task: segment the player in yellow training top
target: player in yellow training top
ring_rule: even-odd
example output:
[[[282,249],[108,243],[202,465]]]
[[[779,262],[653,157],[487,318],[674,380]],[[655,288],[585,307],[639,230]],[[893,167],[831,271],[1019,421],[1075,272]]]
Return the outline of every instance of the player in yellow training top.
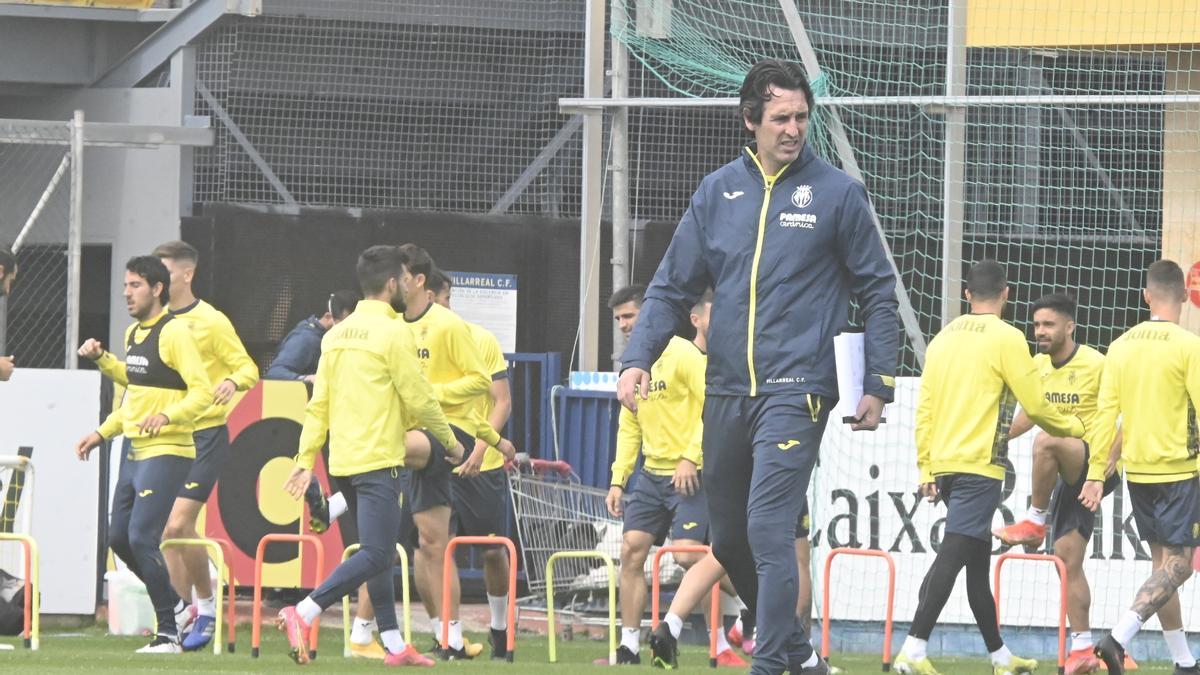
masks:
[[[915,434],[921,493],[932,501],[943,500],[947,508],[942,543],[920,589],[919,602],[911,628],[894,666],[898,673],[932,675],[937,672],[926,655],[926,644],[961,570],[965,567],[968,602],[990,655],[996,675],[1033,672],[1037,661],[1013,656],[1001,638],[989,582],[992,518],[1001,500],[1009,426],[1017,401],[1034,421],[1055,436],[1081,436],[1085,429],[1078,417],[1064,415],[1045,400],[1041,378],[1022,333],[999,318],[1009,295],[1005,271],[997,262],[988,260],[975,264],[967,275],[966,294],[972,313],[954,319],[930,342],[921,379]]]
[[[457,535],[480,536],[506,533],[509,510],[507,506],[508,484],[504,463],[515,456],[515,448],[507,443],[504,450],[491,446],[483,439],[476,439],[474,448],[455,473],[452,482],[453,515],[452,524]],[[500,434],[508,421],[512,406],[508,367],[501,345],[493,334],[481,326],[467,322],[491,382],[488,393],[476,399],[476,411]],[[495,660],[507,658],[507,629],[509,561],[505,549],[489,546],[484,553],[484,580],[491,618],[490,624],[491,658]],[[449,274],[435,269],[427,284],[435,302],[449,309],[452,285]]]
[[[1123,674],[1124,652],[1145,621],[1157,612],[1178,673],[1200,673],[1187,644],[1176,592],[1192,575],[1192,551],[1200,542],[1200,486],[1197,481],[1197,457],[1200,453],[1196,413],[1200,405],[1200,338],[1178,325],[1187,292],[1184,274],[1175,262],[1160,259],[1149,267],[1144,295],[1152,317],[1128,330],[1110,345],[1101,380],[1094,446],[1088,467],[1088,479],[1079,500],[1094,511],[1102,496],[1109,451],[1121,419],[1122,451],[1130,502],[1140,538],[1150,544],[1155,569],[1137,593],[1133,606],[1118,621],[1112,632],[1097,644],[1095,652],[1112,675]]]
[[[701,477],[703,428],[701,423],[705,386],[707,324],[712,295],[706,295],[692,308],[691,319],[698,332],[693,341],[673,336],[660,358],[653,364],[648,395],[635,413],[621,409],[616,454],[612,467],[611,486],[606,500],[609,513],[624,520],[620,570],[620,591],[622,634],[616,656],[618,664],[640,664],[640,628],[647,590],[643,570],[650,548],[669,537],[676,545],[702,545],[707,542],[709,521]],[[617,290],[608,303],[623,332],[628,336],[637,322],[636,306],[642,302],[643,286],[631,286]],[[676,553],[675,560],[686,569],[704,557],[701,553]],[[639,453],[644,457],[642,468],[634,475]],[[627,499],[624,491],[632,476],[634,483]]]
[[[466,448],[475,448],[476,438],[512,453],[511,444],[498,433],[479,412],[476,405],[479,398],[488,394],[492,378],[467,323],[451,311],[433,302],[428,291],[428,283],[437,268],[427,251],[413,244],[400,246],[409,258],[412,282],[409,286],[404,318],[413,332],[422,369],[459,441]],[[414,560],[415,575],[422,599],[430,616],[440,655],[446,660],[472,658],[482,651],[482,646],[464,642],[458,615],[460,589],[456,569],[450,579],[451,599],[449,607],[441,608],[444,553],[449,541],[452,506],[450,475],[449,471],[442,474],[412,475],[407,503],[419,536],[419,546]],[[447,645],[440,642],[445,633]]]
[[[247,353],[232,324],[225,314],[193,295],[192,284],[198,260],[198,251],[184,241],[170,241],[155,248],[152,255],[161,259],[171,275],[170,313],[190,329],[196,339],[213,391],[213,404],[195,423],[196,458],[172,509],[163,537],[171,539],[198,537],[197,524],[199,513],[215,486],[230,449],[230,441],[226,423],[234,393],[252,388],[258,380],[259,370]],[[164,553],[174,588],[180,596],[190,600],[195,586],[196,605],[177,616],[184,652],[203,649],[213,637],[216,613],[207,553],[203,547],[170,547]],[[94,340],[88,340],[80,350],[80,354],[94,360],[102,373],[124,386],[124,365]]]
[[[385,666],[434,666],[433,662],[403,640],[396,618],[393,577],[396,537],[401,513],[402,473],[444,472],[448,460],[458,463],[463,452],[434,397],[429,383],[421,376],[412,333],[398,317],[403,310],[408,275],[406,255],[396,246],[374,246],[361,253],[356,270],[364,298],[347,318],[325,334],[312,397],[306,409],[296,465],[284,487],[295,499],[302,499],[312,478],[312,467],[328,435],[330,475],[338,476],[359,529],[360,551],[340,564],[315,591],[295,606],[280,610],[278,626],[286,632],[295,661],[305,664],[309,659],[307,639],[310,625],[323,610],[367,581],[385,652]]]
[[[1065,668],[1067,675],[1092,672],[1100,667],[1094,655],[1089,616],[1090,590],[1082,564],[1095,526],[1095,515],[1077,500],[1086,478],[1090,447],[1087,439],[1055,437],[1043,431],[1037,434],[1033,446],[1032,499],[1026,518],[1010,526],[995,530],[994,534],[1009,545],[1023,545],[1032,550],[1040,547],[1045,537],[1047,518],[1053,518],[1052,539],[1055,552],[1067,567],[1068,604],[1067,612],[1071,628],[1071,649]],[[1033,358],[1042,378],[1045,398],[1063,414],[1080,416],[1091,436],[1095,436],[1097,400],[1104,357],[1096,350],[1074,340],[1076,302],[1068,296],[1056,293],[1042,297],[1031,307],[1038,354]],[[1016,415],[1008,434],[1009,439],[1017,438],[1032,429],[1033,423],[1021,409]],[[1110,459],[1106,473],[1105,495],[1115,489],[1120,479],[1116,471],[1116,460],[1119,455],[1119,439]]]
[[[137,653],[174,654],[182,652],[176,617],[186,607],[171,585],[167,567],[159,547],[174,502],[191,470],[196,453],[194,424],[213,403],[212,391],[194,335],[165,308],[170,295],[170,275],[161,261],[154,256],[133,257],[126,265],[124,292],[130,315],[136,320],[125,333],[127,360],[120,375],[126,391],[103,424],[75,445],[77,454],[83,460],[105,440],[122,434],[131,442],[128,450],[122,454],[117,485],[113,497],[108,545],[145,584],[156,614],[157,627],[154,639]]]

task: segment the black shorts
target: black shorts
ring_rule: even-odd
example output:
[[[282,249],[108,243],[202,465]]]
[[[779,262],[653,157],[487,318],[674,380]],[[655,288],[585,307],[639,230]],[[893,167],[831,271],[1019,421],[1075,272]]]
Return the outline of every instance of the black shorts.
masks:
[[[806,500],[803,504],[797,520],[795,539],[807,539],[811,532],[811,519],[809,506]]]
[[[1200,483],[1195,476],[1184,480],[1166,483],[1139,483],[1127,482],[1133,515],[1140,537],[1143,541],[1162,545],[1194,547],[1200,544]]]
[[[642,471],[638,473],[634,486],[624,507],[624,531],[636,530],[649,533],[654,536],[656,545],[661,545],[669,534],[672,540],[684,539],[707,542],[709,525],[708,512],[702,481],[696,493],[690,496],[681,495],[675,490],[671,476],[656,475]]]
[[[453,474],[451,480],[452,504],[451,529],[452,535],[480,536],[499,535],[503,536],[507,531],[508,519],[508,480],[507,473],[502,466],[494,469],[481,472],[476,476],[466,478]]]
[[[206,502],[217,482],[221,469],[225,462],[231,447],[227,425],[220,425],[193,432],[193,436],[196,449],[196,456],[178,497],[194,500],[202,503]]]
[[[422,430],[430,443],[431,453],[426,467],[418,471],[410,471],[408,498],[412,513],[420,513],[438,506],[451,506],[452,502],[450,479],[454,466],[446,460],[447,450],[428,430]],[[459,443],[468,450],[474,447],[475,439],[465,431],[451,424],[451,429]]]
[[[937,476],[935,480],[940,500],[946,504],[947,512],[944,528],[944,534],[955,533],[989,542],[992,540],[991,525],[993,517],[1001,502],[1003,481],[974,474],[956,473]]]
[[[1087,479],[1087,467],[1090,456],[1090,447],[1084,442],[1084,465],[1080,477],[1075,481],[1068,484],[1059,477],[1050,501],[1051,521],[1051,541],[1056,541],[1060,538],[1077,530],[1086,542],[1094,532],[1096,514],[1079,502],[1078,498]],[[1120,481],[1119,475],[1115,474],[1105,481],[1103,494],[1106,496],[1115,490]]]

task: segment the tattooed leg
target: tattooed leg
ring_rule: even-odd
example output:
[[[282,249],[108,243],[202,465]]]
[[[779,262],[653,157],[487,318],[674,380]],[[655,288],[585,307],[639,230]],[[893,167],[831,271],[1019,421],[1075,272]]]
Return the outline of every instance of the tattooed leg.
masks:
[[[1144,621],[1162,609],[1176,596],[1176,590],[1192,576],[1191,558],[1193,549],[1191,547],[1164,545],[1155,554],[1156,567],[1152,574],[1139,590],[1131,609]],[[1175,617],[1180,617],[1179,601],[1175,598],[1174,607]],[[1168,606],[1166,613],[1170,614],[1171,610]]]

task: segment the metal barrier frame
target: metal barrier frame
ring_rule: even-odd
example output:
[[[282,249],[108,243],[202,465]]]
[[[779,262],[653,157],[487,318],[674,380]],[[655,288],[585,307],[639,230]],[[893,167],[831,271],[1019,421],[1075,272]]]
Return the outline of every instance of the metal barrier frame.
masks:
[[[504,545],[509,551],[509,597],[507,617],[507,661],[511,663],[514,659],[516,624],[517,558],[516,547],[509,537],[490,535],[488,536],[459,536],[451,538],[447,545],[443,561],[443,582],[441,612],[443,618],[440,642],[443,647],[448,645],[450,620],[446,611],[451,599],[451,584],[454,552],[458,545]]]
[[[222,610],[223,592],[221,587],[222,581],[228,586],[228,597],[224,598],[226,602],[228,633],[228,653],[235,653],[236,641],[235,629],[236,619],[235,594],[232,573],[226,565],[227,554],[231,549],[230,543],[223,539],[197,538],[176,538],[163,540],[160,545],[160,551],[170,547],[203,546],[216,561],[217,565],[218,579],[214,593],[216,611],[213,650],[214,655],[220,655],[222,651],[220,638],[222,634]]]
[[[275,542],[310,543],[315,550],[317,558],[316,576],[314,588],[319,585],[325,576],[324,557],[324,547],[318,536],[304,534],[270,533],[261,538],[257,547],[254,566],[254,576],[251,648],[251,658],[258,658],[260,651],[262,603],[262,567],[264,563],[266,545]],[[315,660],[317,656],[320,617],[318,616],[310,626],[310,660]]]
[[[891,668],[891,649],[893,633],[893,617],[896,569],[893,557],[887,552],[868,549],[842,548],[834,548],[828,553],[825,564],[823,589],[822,590],[822,657],[828,660],[830,652],[830,629],[831,619],[830,598],[832,562],[838,555],[847,555],[882,558],[886,562],[888,569],[888,584],[884,639],[881,670],[887,673]]]
[[[39,588],[40,562],[36,540],[30,535],[11,533],[0,533],[0,541],[13,541],[21,543],[24,550],[24,646],[34,651],[39,650],[40,634],[40,599]]]
[[[616,567],[611,557],[606,553],[595,550],[558,551],[549,557],[546,564],[546,587],[548,646],[548,659],[550,663],[557,663],[555,619],[555,609],[553,589],[553,575],[554,563],[560,559],[597,558],[602,560],[607,567],[609,616],[609,650],[608,661],[609,665],[616,665],[617,636],[616,623],[617,596],[616,589]]]
[[[405,643],[411,644],[411,616],[410,603],[409,560],[406,550],[398,543],[396,549],[401,564],[402,574],[402,599],[404,635]],[[348,595],[342,597],[343,633],[343,657],[351,657],[350,641],[351,629],[350,602]],[[341,561],[345,562],[355,552],[361,548],[360,544],[356,543],[345,547]]]
[[[994,573],[993,592],[996,606],[997,626],[1000,627],[1001,587],[1001,572],[1005,563],[1011,560],[1025,560],[1049,562],[1054,564],[1058,573],[1060,582],[1059,615],[1059,638],[1058,671],[1060,675],[1065,672],[1065,663],[1067,651],[1066,645],[1067,605],[1067,573],[1065,563],[1057,555],[1023,553],[1019,552],[1010,552],[1000,555],[997,559]]]
[[[667,553],[696,553],[711,554],[711,548],[706,545],[670,545],[660,547],[653,556],[652,567],[651,610],[652,614],[651,621],[652,630],[656,629],[659,622],[660,596],[660,570],[662,557]],[[719,634],[724,628],[720,610],[720,588],[719,581],[711,588],[709,663],[711,668],[717,668],[717,646]]]

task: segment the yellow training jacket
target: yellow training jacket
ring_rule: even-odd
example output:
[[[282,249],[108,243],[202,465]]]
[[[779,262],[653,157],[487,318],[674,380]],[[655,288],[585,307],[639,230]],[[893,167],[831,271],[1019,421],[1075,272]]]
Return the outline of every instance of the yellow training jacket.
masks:
[[[1200,405],[1200,338],[1172,322],[1153,320],[1137,324],[1112,343],[1107,356],[1101,382],[1098,405],[1096,443],[1092,446],[1088,472],[1088,480],[1104,480],[1103,473],[1120,416],[1123,436],[1122,455],[1128,481],[1135,483],[1174,482],[1196,476],[1200,441],[1197,430],[1196,410]]]
[[[212,389],[226,379],[232,380],[239,391],[245,391],[253,387],[259,379],[258,367],[249,356],[227,316],[205,301],[198,300],[191,305],[179,310],[171,310],[170,314],[178,318],[192,333],[195,338]],[[226,424],[230,409],[230,404],[218,405],[214,403],[196,421],[194,429],[198,431]],[[107,351],[96,363],[101,373],[123,386],[127,384],[124,364]]]
[[[1094,348],[1078,343],[1076,349],[1062,364],[1054,364],[1048,354],[1037,354],[1033,358],[1041,374],[1045,400],[1064,416],[1078,416],[1088,430],[1083,440],[1094,447],[1099,387],[1105,361],[1104,355]]]
[[[313,395],[307,407],[296,463],[310,470],[329,433],[329,472],[338,476],[356,475],[383,468],[403,466],[405,458],[405,430],[416,427],[426,427],[445,447],[453,447],[455,439],[428,383],[422,375],[416,357],[416,348],[410,331],[388,304],[374,300],[362,300],[349,317],[329,330],[322,339],[322,351],[315,379]]]
[[[504,356],[503,351],[496,337],[486,329],[479,325],[468,323],[468,327],[474,340],[480,357],[486,370],[490,375],[492,382],[508,378],[508,363]],[[474,406],[479,417],[490,424],[490,416],[494,408],[494,403],[490,391],[476,399]],[[487,471],[502,467],[504,462],[503,454],[491,444],[486,452],[480,470]],[[503,429],[494,429],[499,434]],[[471,452],[472,448],[466,448],[467,453]]]
[[[648,400],[638,400],[638,411],[636,415],[623,407],[620,414],[616,456],[612,466],[612,486],[624,487],[635,468],[639,449],[645,457],[643,470],[656,475],[672,475],[681,459],[688,459],[700,468],[702,464],[701,442],[703,433],[702,421],[707,357],[693,342],[675,336],[668,343],[661,356],[652,366]]]
[[[934,337],[927,350],[924,372],[921,377],[915,436],[922,483],[931,482],[936,475],[954,473],[976,474],[1000,480],[1004,475],[1008,433],[1016,403],[1020,404],[1032,420],[1052,435],[1080,437],[1084,434],[1084,425],[1077,416],[1064,415],[1046,401],[1041,378],[1022,333],[993,314],[968,314],[955,319]]]
[[[212,390],[194,337],[183,323],[172,318],[165,312],[144,323],[135,323],[126,330],[125,345],[132,338],[135,344],[140,345],[157,334],[158,346],[157,355],[167,370],[159,370],[159,376],[178,377],[186,389],[130,384],[126,365],[106,351],[97,362],[108,360],[110,369],[119,374],[118,382],[125,388],[123,395],[114,405],[114,409],[96,432],[106,440],[122,434],[131,441],[133,459],[140,460],[163,455],[195,458],[193,435],[195,422],[212,404]],[[140,433],[139,425],[148,418],[159,413],[165,414],[170,422],[153,438]]]
[[[432,386],[433,391],[449,422],[493,446],[499,442],[500,436],[478,412],[475,405],[478,397],[487,394],[492,380],[482,359],[474,337],[465,321],[448,309],[432,302],[422,315],[411,321],[405,320],[411,330],[416,342],[415,352],[419,358],[423,372]]]

